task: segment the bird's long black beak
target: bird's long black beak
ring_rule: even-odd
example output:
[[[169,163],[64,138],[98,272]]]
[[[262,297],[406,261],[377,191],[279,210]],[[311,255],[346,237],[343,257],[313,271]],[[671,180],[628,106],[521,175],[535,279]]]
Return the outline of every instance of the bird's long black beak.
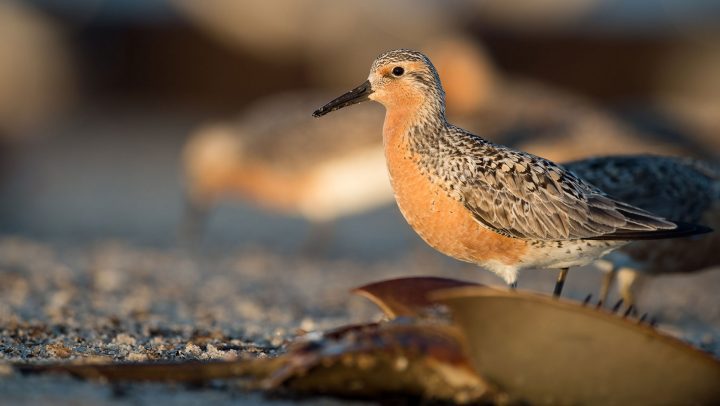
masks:
[[[313,112],[313,117],[320,117],[330,112],[355,104],[368,100],[368,96],[373,93],[370,82],[365,80],[361,85],[346,93],[331,101],[322,107]]]

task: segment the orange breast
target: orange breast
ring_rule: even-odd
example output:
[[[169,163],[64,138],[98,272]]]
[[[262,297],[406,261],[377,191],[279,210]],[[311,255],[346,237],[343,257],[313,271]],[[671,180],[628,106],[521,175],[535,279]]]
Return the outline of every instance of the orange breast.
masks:
[[[384,132],[386,157],[393,187],[398,205],[404,217],[417,233],[430,245],[445,254],[460,260],[481,264],[486,261],[496,261],[509,265],[516,264],[527,250],[526,243],[521,240],[504,237],[481,226],[463,204],[447,195],[443,190],[420,171],[416,158],[409,151],[400,131],[405,130],[392,124],[398,122],[386,116],[386,126]]]

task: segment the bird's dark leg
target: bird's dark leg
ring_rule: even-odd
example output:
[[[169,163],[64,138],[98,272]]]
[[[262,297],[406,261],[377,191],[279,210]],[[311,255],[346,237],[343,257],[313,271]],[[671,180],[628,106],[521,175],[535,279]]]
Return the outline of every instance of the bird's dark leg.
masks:
[[[565,281],[569,268],[562,268],[559,274],[558,275],[554,289],[553,294],[554,297],[558,297],[561,295]]]
[[[513,281],[515,282],[510,283],[508,286],[510,290],[516,290],[518,285],[517,281]]]

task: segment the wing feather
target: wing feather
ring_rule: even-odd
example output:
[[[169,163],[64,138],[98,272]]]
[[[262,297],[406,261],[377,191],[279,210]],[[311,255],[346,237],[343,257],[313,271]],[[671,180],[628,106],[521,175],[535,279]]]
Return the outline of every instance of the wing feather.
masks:
[[[445,156],[449,162],[442,166],[453,173],[444,173],[442,179],[461,179],[457,196],[479,222],[499,233],[515,238],[540,240],[599,239],[612,239],[613,234],[621,238],[640,233],[649,233],[677,228],[675,224],[649,212],[614,199],[564,168],[541,158],[478,140],[472,141],[481,144],[475,146],[479,150],[468,159],[468,154],[449,154]],[[482,149],[490,147],[493,159],[487,159],[487,152]]]

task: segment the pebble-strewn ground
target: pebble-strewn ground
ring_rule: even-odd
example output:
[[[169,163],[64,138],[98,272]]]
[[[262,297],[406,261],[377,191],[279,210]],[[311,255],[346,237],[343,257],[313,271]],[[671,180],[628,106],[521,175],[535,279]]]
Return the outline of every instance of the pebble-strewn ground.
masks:
[[[176,249],[143,248],[116,241],[65,248],[7,236],[0,240],[0,361],[35,363],[83,358],[122,361],[207,359],[271,356],[299,330],[324,329],[350,322],[376,319],[380,315],[372,305],[347,293],[348,289],[371,281],[398,276],[433,274],[488,283],[498,283],[494,276],[422,251],[409,254],[403,259],[364,263],[354,261],[312,259],[276,254],[256,247],[222,255],[207,253],[191,255]],[[225,386],[195,390],[169,385],[136,385],[119,388],[97,383],[81,382],[62,377],[20,377],[5,368],[0,383],[0,399],[31,403],[50,399],[75,405],[79,399],[88,404],[124,402],[190,404],[202,402],[276,402],[255,394],[246,394]],[[720,272],[707,272],[699,275],[663,278],[651,281],[641,303],[660,318],[662,327],[720,355],[720,310],[716,294],[720,281]],[[567,294],[577,299],[594,290],[600,277],[594,271],[571,272]],[[546,272],[527,272],[521,280],[521,288],[550,290],[554,274]]]

